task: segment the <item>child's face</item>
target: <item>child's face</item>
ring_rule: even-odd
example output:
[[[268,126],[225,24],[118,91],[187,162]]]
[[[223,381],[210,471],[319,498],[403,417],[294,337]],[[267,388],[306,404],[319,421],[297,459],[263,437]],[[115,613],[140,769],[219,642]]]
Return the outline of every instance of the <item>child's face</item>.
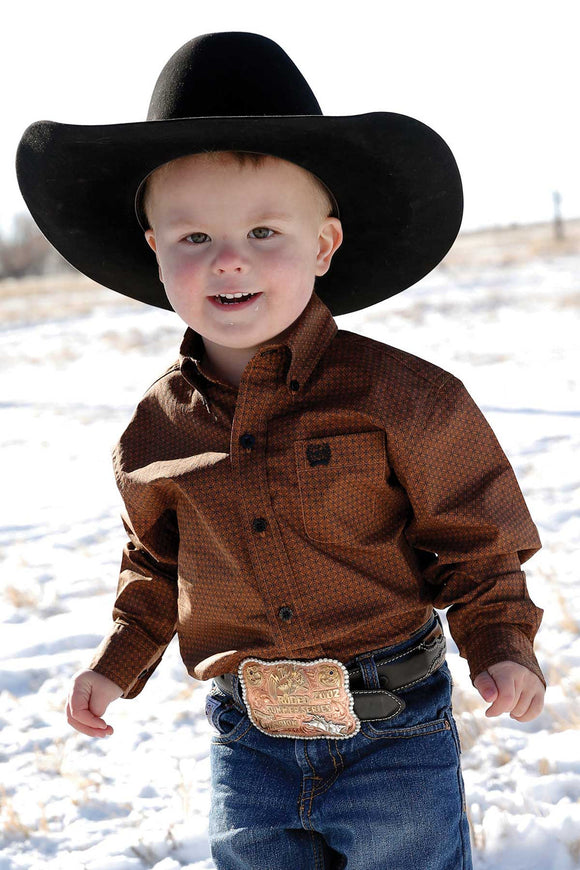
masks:
[[[170,303],[179,316],[204,338],[224,347],[252,349],[278,335],[296,320],[310,300],[315,277],[327,273],[333,254],[343,240],[339,219],[325,217],[323,198],[309,173],[292,163],[269,156],[262,165],[240,164],[228,154],[217,160],[201,153],[174,160],[155,172],[148,185],[147,210],[151,225],[144,235],[156,254],[161,279]],[[230,304],[219,301],[218,294],[255,293],[247,302]]]

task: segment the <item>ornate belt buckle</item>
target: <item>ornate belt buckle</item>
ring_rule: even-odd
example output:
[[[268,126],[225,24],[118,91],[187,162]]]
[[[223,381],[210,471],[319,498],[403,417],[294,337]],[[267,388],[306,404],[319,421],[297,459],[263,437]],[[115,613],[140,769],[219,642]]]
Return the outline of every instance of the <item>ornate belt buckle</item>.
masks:
[[[354,703],[349,686],[349,676],[345,666],[337,660],[325,658],[312,661],[284,660],[266,661],[248,657],[239,664],[238,673],[243,697],[250,719],[257,729],[270,736],[315,739],[327,738],[342,739],[353,737],[360,730],[360,722],[353,710]]]

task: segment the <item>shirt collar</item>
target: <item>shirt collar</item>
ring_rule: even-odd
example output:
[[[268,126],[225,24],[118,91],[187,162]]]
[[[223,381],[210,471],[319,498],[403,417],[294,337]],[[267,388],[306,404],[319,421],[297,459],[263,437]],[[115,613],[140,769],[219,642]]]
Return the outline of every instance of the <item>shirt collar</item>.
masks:
[[[258,350],[257,354],[265,353],[266,349],[286,348],[289,356],[289,364],[284,376],[287,387],[294,394],[302,390],[320,359],[337,332],[337,325],[329,309],[313,290],[311,298],[302,313],[291,326],[280,335],[267,342]],[[189,327],[185,333],[180,349],[180,366],[183,375],[201,394],[205,404],[208,405],[207,394],[207,382],[211,381],[229,389],[236,390],[234,386],[226,383],[204,369],[202,359],[204,348],[201,335]]]

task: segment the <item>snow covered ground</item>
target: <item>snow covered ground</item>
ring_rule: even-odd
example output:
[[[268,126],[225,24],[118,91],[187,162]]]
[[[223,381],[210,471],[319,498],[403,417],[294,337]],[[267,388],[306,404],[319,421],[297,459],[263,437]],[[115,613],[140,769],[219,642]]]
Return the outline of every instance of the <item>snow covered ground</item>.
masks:
[[[183,328],[176,316],[117,299],[114,294],[63,278],[49,295],[2,293],[0,428],[3,496],[0,507],[0,802],[0,869],[85,870],[201,870],[212,867],[207,840],[210,727],[202,714],[207,686],[187,677],[174,642],[143,694],[132,702],[118,701],[108,711],[115,735],[97,742],[69,728],[63,710],[71,674],[86,663],[108,627],[124,535],[119,517],[121,507],[110,467],[110,452],[144,390],[176,356]],[[531,723],[517,723],[506,714],[490,720],[449,635],[449,662],[454,678],[454,711],[460,731],[476,870],[572,870],[580,867],[580,637],[580,600],[574,559],[580,544],[580,438],[578,325],[580,254],[496,266],[445,264],[411,290],[369,310],[337,319],[340,326],[399,346],[451,370],[462,379],[490,421],[514,466],[545,548],[525,566],[531,597],[545,612],[535,647],[549,684],[543,713]]]

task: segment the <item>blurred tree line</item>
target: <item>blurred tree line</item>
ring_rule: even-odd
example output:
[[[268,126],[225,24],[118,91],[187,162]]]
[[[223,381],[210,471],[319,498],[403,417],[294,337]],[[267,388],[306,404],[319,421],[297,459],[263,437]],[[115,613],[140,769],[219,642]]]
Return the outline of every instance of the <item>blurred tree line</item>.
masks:
[[[4,234],[0,233],[0,279],[14,278],[15,279],[33,275],[42,275],[76,271],[48,242],[37,227],[30,215],[23,213],[17,215],[14,219],[11,233]]]

